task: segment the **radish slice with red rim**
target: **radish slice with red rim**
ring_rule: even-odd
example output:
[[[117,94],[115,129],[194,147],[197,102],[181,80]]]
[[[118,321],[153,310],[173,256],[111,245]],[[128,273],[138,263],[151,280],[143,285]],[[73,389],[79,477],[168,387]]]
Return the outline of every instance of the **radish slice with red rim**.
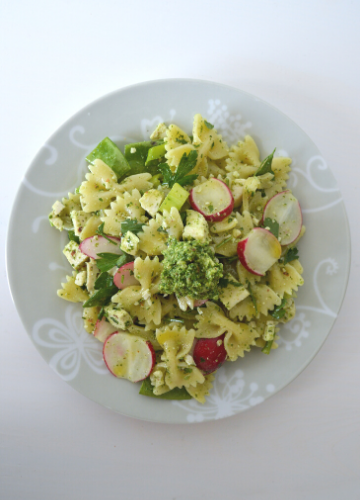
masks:
[[[99,253],[111,253],[121,255],[122,253],[119,247],[120,242],[119,238],[112,237],[108,237],[112,242],[103,236],[95,235],[95,236],[87,238],[81,242],[79,248],[82,253],[93,259],[97,259]]]
[[[132,382],[138,382],[147,378],[150,374],[155,364],[156,360],[155,352],[150,342],[138,336],[122,332],[115,332],[108,337],[104,343],[103,350],[103,356],[106,366],[113,375],[119,378],[124,378]]]
[[[237,248],[238,257],[242,265],[250,272],[255,275],[264,276],[266,272],[281,256],[281,246],[277,238],[269,231],[263,228],[257,227],[250,231],[246,237],[239,241]]]
[[[118,330],[117,328],[107,321],[106,320],[104,316],[101,320],[97,320],[95,327],[94,334],[94,335],[99,341],[103,342],[113,333]]]
[[[124,289],[129,286],[133,286],[140,285],[139,281],[135,278],[134,273],[134,262],[129,262],[119,268],[114,276],[114,284],[120,289]]]
[[[289,245],[297,239],[300,233],[302,225],[302,213],[300,205],[298,201],[292,193],[288,190],[275,194],[270,200],[269,200],[265,206],[261,223],[264,224],[265,219],[269,218],[276,221],[279,225],[279,238],[278,238],[282,245]]]
[[[193,209],[199,212],[204,216],[206,220],[215,222],[222,220],[231,214],[234,206],[234,200],[231,191],[225,183],[215,178],[212,178],[190,190],[190,203]]]
[[[205,304],[208,300],[209,299],[204,299],[206,300],[194,300],[194,307],[200,307]]]

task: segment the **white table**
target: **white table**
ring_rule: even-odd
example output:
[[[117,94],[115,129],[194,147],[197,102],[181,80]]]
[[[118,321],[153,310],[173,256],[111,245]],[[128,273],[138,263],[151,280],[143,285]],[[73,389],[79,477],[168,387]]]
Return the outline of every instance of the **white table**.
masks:
[[[44,362],[31,343],[18,317],[8,291],[3,258],[1,280],[0,498],[6,500],[114,499],[199,500],[203,499],[300,500],[354,500],[360,498],[360,371],[359,290],[360,274],[359,197],[360,65],[359,1],[333,0],[226,2],[184,0],[180,2],[106,0],[102,2],[26,0],[19,2],[3,2],[1,8],[1,194],[1,238],[4,242],[12,202],[24,172],[42,143],[72,114],[96,98],[117,88],[141,81],[172,77],[202,78],[229,84],[250,92],[272,103],[299,124],[317,144],[333,171],[343,193],[352,229],[353,261],[348,291],[339,317],[324,347],[305,371],[289,386],[252,410],[226,420],[190,426],[159,425],[127,419],[85,399],[63,382]]]

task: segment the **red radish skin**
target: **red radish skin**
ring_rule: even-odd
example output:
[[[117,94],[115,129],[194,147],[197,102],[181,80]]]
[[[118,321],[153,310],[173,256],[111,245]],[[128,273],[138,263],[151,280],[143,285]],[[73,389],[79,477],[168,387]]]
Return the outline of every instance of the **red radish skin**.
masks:
[[[109,237],[115,244],[112,243],[105,238],[106,237],[96,235],[92,237],[87,238],[81,242],[79,248],[82,253],[93,259],[98,259],[98,253],[111,253],[121,255],[122,253],[119,247],[120,243],[120,239],[113,237]]]
[[[195,300],[194,303],[194,307],[200,307],[205,304],[208,300],[209,299],[204,299],[206,300]]]
[[[105,341],[103,347],[103,359],[109,371],[117,378],[124,378],[134,383],[142,381],[149,376],[156,362],[156,357],[154,349],[151,343],[138,336],[122,332],[114,332]]]
[[[224,345],[224,340],[225,334],[215,338],[208,338],[198,339],[194,347],[193,358],[197,367],[206,373],[211,373],[217,370],[225,360],[227,355]]]
[[[264,208],[261,224],[264,225],[265,218],[269,218],[278,222],[279,226],[279,240],[284,247],[294,242],[298,237],[301,231],[303,220],[300,204],[290,190],[286,190],[276,194],[268,201]]]
[[[126,264],[119,268],[114,277],[114,284],[120,289],[124,289],[130,286],[135,286],[140,284],[138,280],[134,277],[134,261]]]
[[[234,199],[230,189],[223,181],[213,178],[212,178],[199,186],[197,186],[191,190],[189,200],[192,208],[202,214],[207,221],[214,222],[222,221],[224,219],[232,213],[234,206]],[[216,212],[210,214],[205,211],[205,207],[211,204],[216,205]],[[199,187],[203,185],[203,190],[199,193]]]
[[[115,327],[110,323],[103,317],[101,320],[97,320],[95,327],[94,333],[95,339],[96,337],[99,341],[104,342],[110,335],[116,331],[118,331],[116,327]]]
[[[242,265],[252,274],[260,276],[264,276],[266,272],[281,256],[281,245],[275,236],[269,231],[263,228],[257,227],[250,231],[246,237],[239,241],[237,248],[238,257]]]

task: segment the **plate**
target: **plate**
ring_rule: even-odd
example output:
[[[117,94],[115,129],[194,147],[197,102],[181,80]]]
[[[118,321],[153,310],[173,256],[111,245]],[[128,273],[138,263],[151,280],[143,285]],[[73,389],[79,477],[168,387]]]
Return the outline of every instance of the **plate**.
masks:
[[[326,162],[310,138],[291,120],[275,108],[252,95],[230,87],[206,81],[176,79],[148,82],[121,89],[90,104],[65,123],[40,150],[27,172],[15,200],[9,227],[7,250],[8,277],[13,298],[22,321],[35,346],[48,364],[60,377],[85,396],[123,415],[164,423],[183,423],[207,421],[231,416],[259,404],[293,380],[313,358],[325,340],[338,314],[346,289],[350,263],[350,241],[347,217],[339,190]],[[87,167],[85,156],[107,135],[121,147],[128,143],[146,139],[159,122],[173,122],[190,132],[194,113],[200,113],[220,131],[229,145],[250,134],[258,143],[262,159],[276,147],[278,155],[289,156],[293,159],[292,170],[288,184],[301,203],[307,232],[298,247],[304,269],[305,284],[298,293],[296,318],[280,328],[279,348],[267,356],[256,349],[234,363],[228,362],[218,371],[213,389],[204,406],[194,400],[180,401],[157,400],[138,395],[139,385],[117,379],[110,374],[103,363],[100,343],[82,329],[82,306],[57,299],[56,291],[70,269],[62,250],[67,240],[66,232],[60,233],[50,227],[47,218],[53,202],[76,188],[84,178]]]

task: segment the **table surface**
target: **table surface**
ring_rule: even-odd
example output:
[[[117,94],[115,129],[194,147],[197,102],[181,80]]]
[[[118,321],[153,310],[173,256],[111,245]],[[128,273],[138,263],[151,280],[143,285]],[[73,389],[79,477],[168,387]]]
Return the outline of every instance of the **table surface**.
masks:
[[[146,80],[182,77],[206,79],[228,84],[254,94],[271,103],[298,123],[317,144],[332,170],[343,194],[352,232],[352,267],[346,299],[333,329],[320,352],[302,374],[286,388],[262,404],[246,412],[221,421],[185,426],[159,425],[125,418],[84,398],[62,381],[44,362],[31,343],[19,319],[8,290],[4,258],[1,262],[1,316],[2,324],[0,358],[1,375],[0,398],[0,496],[1,500],[114,499],[198,500],[205,499],[299,499],[354,500],[360,498],[360,347],[359,322],[360,238],[358,229],[359,191],[360,72],[359,59],[360,31],[358,26],[360,3],[348,0],[258,1],[183,1],[179,3],[154,0],[128,2],[108,0],[101,2],[25,0],[18,2],[3,2],[0,8],[2,17],[0,55],[2,69],[0,107],[2,167],[0,209],[1,239],[3,249],[12,202],[25,171],[42,144],[68,117],[96,98],[121,87]]]

